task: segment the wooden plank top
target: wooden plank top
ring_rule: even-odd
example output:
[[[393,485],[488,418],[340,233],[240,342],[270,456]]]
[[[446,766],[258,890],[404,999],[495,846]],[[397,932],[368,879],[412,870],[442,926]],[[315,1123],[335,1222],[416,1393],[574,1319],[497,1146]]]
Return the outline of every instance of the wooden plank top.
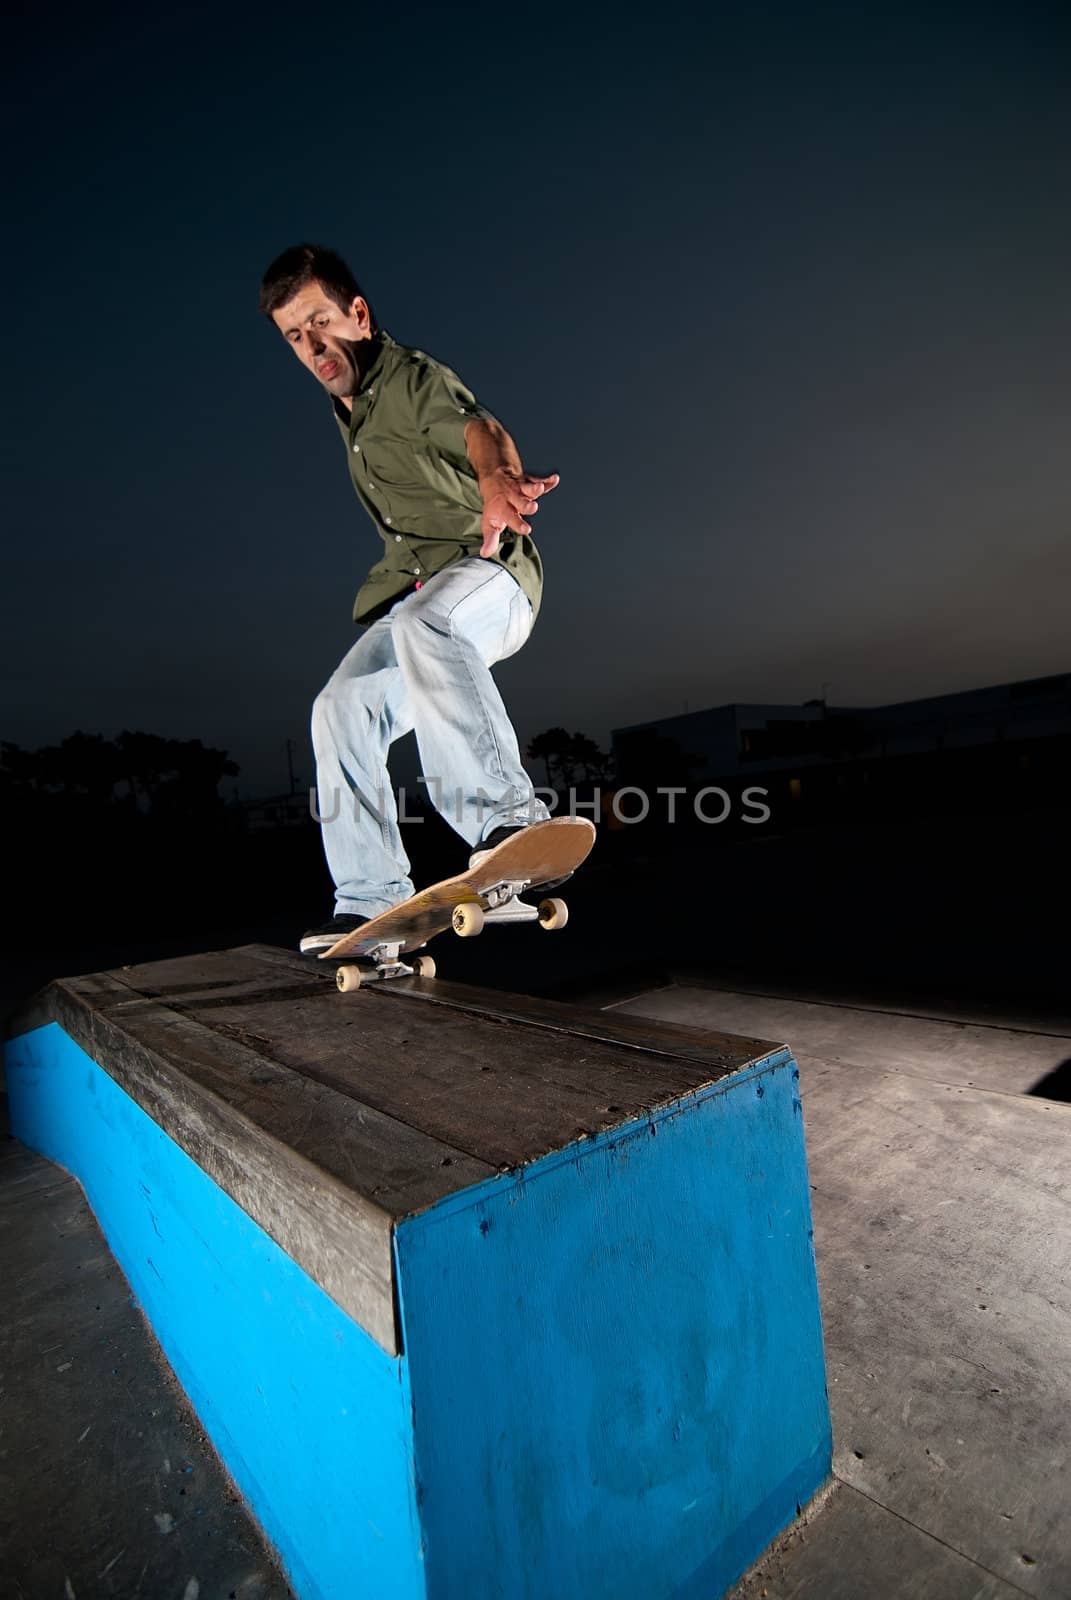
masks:
[[[341,995],[332,971],[272,946],[248,946],[54,981],[13,1022],[14,1035],[54,1020],[229,1194],[389,1351],[397,1350],[391,1236],[394,1222],[465,1188],[647,1113],[784,1048],[769,1042],[615,1016],[433,980],[395,980]]]

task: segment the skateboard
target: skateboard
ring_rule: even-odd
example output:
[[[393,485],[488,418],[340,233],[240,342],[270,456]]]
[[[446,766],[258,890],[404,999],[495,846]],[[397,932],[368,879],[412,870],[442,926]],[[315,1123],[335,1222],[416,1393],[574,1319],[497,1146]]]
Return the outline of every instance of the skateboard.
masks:
[[[429,956],[416,956],[411,964],[401,960],[401,954],[423,947],[431,938],[451,928],[461,937],[475,937],[488,925],[536,921],[549,932],[564,927],[569,914],[565,901],[550,897],[534,905],[521,900],[520,894],[571,873],[585,860],[595,841],[595,826],[585,818],[557,818],[528,825],[500,844],[478,866],[415,893],[407,900],[373,918],[323,952],[318,959],[337,962],[336,983],[343,992],[353,991],[368,982],[406,976],[435,977],[435,961]]]

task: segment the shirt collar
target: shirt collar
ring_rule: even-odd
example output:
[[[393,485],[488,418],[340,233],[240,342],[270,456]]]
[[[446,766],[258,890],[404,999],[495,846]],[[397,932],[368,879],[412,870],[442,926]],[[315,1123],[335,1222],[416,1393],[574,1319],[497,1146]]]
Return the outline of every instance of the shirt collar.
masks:
[[[348,410],[340,399],[332,396],[332,405],[337,419],[347,430],[358,415],[365,413],[369,399],[373,397],[376,385],[385,368],[389,356],[396,343],[386,330],[381,329],[375,337],[371,363],[364,373],[356,393],[352,398],[352,407]]]

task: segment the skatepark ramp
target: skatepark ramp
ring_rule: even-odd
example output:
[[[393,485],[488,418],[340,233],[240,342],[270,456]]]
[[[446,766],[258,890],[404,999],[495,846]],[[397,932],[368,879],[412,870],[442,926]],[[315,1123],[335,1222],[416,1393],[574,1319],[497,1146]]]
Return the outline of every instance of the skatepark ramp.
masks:
[[[175,1375],[302,1600],[587,1596],[714,1600],[828,1481],[831,1444],[797,1068],[781,1045],[414,978],[339,995],[330,974],[273,947],[251,946],[52,982],[17,1018],[4,1052],[14,1135],[77,1176]]]

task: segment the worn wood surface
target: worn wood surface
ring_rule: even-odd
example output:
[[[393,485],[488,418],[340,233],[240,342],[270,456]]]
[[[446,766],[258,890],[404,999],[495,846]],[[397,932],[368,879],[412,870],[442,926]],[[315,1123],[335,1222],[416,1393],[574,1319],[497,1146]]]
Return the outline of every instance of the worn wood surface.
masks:
[[[593,1010],[564,1003],[436,979],[432,982],[413,980],[382,985],[379,992],[388,997],[404,996],[437,1005],[591,1039],[699,1064],[707,1070],[707,1081],[712,1081],[784,1046],[776,1033],[765,1038],[713,1028],[697,1020],[694,1024],[618,1011]],[[264,965],[305,977],[312,966],[314,978],[321,979],[318,965],[279,947],[254,944],[237,948],[228,955],[253,957]],[[332,969],[320,980],[334,982]]]
[[[406,994],[423,1002],[567,1035],[573,1038],[596,1041],[672,1062],[688,1062],[704,1070],[703,1082],[714,1081],[785,1046],[770,1039],[736,1035],[701,1027],[595,1012],[562,1003],[437,980],[432,983],[406,984]],[[382,991],[389,996],[401,992],[388,984]]]
[[[547,1002],[419,980],[403,980],[341,996],[329,972],[287,952],[254,946],[156,962],[53,983],[15,1020],[15,1033],[54,1019],[279,1244],[389,1350],[396,1343],[391,1233],[393,1223],[469,1186],[664,1106],[755,1060],[781,1055],[778,1045],[629,1018],[607,1018]]]
[[[251,1043],[262,1056],[404,1124],[492,1169],[519,1167],[579,1139],[635,1118],[779,1049],[775,1045],[629,1019],[609,1020],[550,1002],[419,980],[398,981],[343,996],[308,962],[284,953],[281,961],[264,961],[255,947],[123,970],[122,979],[186,1014],[217,1035]],[[357,1178],[365,1190],[380,1177],[373,1169]]]

